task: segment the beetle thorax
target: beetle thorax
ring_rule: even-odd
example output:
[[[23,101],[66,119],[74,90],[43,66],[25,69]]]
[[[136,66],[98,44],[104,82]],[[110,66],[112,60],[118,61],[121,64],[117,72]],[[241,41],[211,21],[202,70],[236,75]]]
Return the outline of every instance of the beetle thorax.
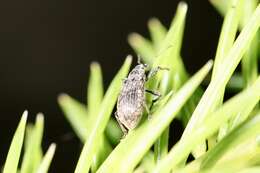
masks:
[[[144,66],[146,65],[140,64],[138,65],[129,73],[128,78],[130,80],[143,80],[145,81],[146,76],[145,71],[146,67]]]

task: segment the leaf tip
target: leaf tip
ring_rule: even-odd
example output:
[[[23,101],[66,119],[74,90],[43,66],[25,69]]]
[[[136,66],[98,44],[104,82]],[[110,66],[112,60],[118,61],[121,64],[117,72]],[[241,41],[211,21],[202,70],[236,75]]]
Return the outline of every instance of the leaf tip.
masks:
[[[133,32],[135,33],[130,33],[128,36],[128,41],[130,45],[135,45],[140,43],[141,41],[141,36],[137,33]]]
[[[178,5],[178,9],[182,9],[183,11],[187,11],[188,7],[187,3],[183,1],[180,1]]]
[[[43,122],[44,120],[44,114],[40,112],[38,114],[37,112],[36,118],[36,122]]]
[[[209,71],[212,67],[214,62],[211,58],[206,64],[205,66],[206,66],[208,70],[209,68]]]
[[[58,95],[58,102],[61,104],[67,99],[70,97],[66,94],[64,93],[62,93]]]
[[[56,145],[57,147],[56,143],[51,143],[50,147],[49,148],[50,151],[53,152],[56,150]]]
[[[22,121],[26,122],[28,115],[28,110],[25,110],[22,115],[22,119],[21,117]]]
[[[131,64],[133,57],[133,56],[129,54],[129,55],[126,56],[126,60],[124,61],[128,64]]]
[[[100,64],[96,61],[92,61],[94,62],[91,62],[90,66],[91,70],[99,69],[100,68]]]
[[[153,28],[159,25],[160,25],[160,21],[155,17],[153,17],[149,19],[148,23],[148,27]]]

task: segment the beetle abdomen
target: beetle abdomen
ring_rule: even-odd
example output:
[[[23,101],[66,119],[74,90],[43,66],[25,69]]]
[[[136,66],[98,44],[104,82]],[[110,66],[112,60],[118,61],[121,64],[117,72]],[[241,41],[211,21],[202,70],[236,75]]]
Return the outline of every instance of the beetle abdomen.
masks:
[[[141,117],[142,111],[143,113],[144,99],[144,85],[140,85],[140,82],[135,82],[126,80],[124,83],[120,96],[118,97],[117,108],[117,114],[119,119],[124,126],[128,129],[133,129],[138,123]]]

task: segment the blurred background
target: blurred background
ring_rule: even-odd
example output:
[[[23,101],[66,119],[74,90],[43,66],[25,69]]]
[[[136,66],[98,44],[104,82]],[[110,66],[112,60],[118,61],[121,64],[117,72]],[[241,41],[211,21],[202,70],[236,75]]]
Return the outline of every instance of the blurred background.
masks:
[[[150,17],[157,17],[168,27],[174,15],[179,0],[144,1],[136,0],[127,1],[117,0],[104,1],[96,0],[79,0],[75,1],[65,0],[40,0],[36,1],[30,0],[10,0],[8,1],[0,1],[0,86],[0,166],[4,163],[11,140],[22,113],[26,108],[29,112],[29,121],[34,121],[36,113],[43,112],[45,116],[45,128],[43,148],[45,152],[51,142],[56,142],[58,146],[51,168],[50,172],[73,172],[81,149],[81,145],[59,108],[57,102],[57,96],[64,92],[83,102],[86,100],[86,87],[88,79],[90,62],[97,61],[101,64],[104,76],[104,82],[106,87],[124,60],[126,54],[133,54],[132,50],[127,43],[127,35],[134,31],[148,37],[147,22]],[[188,0],[188,11],[182,53],[186,67],[191,74],[201,67],[208,59],[213,58],[220,30],[222,19],[207,0],[201,1]]]

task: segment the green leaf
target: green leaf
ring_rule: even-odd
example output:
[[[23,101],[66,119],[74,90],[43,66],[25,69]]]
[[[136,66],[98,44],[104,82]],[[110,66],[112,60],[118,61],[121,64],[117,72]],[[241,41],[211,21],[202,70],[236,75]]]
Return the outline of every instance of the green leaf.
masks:
[[[138,167],[135,169],[134,173],[151,173],[153,169],[155,166],[155,164],[154,155],[152,151],[148,151],[145,155]]]
[[[86,106],[80,103],[68,95],[66,94],[61,94],[58,98],[58,102],[65,116],[68,120],[76,134],[80,139],[83,143],[86,139],[88,131],[87,126],[87,118],[88,112]]]
[[[35,172],[39,165],[42,158],[41,143],[43,134],[44,120],[43,114],[39,113],[36,117],[36,121],[35,126],[29,126],[29,130],[28,128],[26,132],[26,137],[25,152],[24,154],[20,172],[23,173],[28,173]]]
[[[171,68],[175,69],[175,71],[183,73],[185,73],[183,63],[179,56],[182,43],[184,29],[185,21],[187,10],[187,4],[183,2],[180,2],[177,8],[175,16],[173,20],[170,28],[163,42],[162,43],[161,48],[158,53],[157,51],[158,58],[156,58],[153,64],[153,67],[157,67],[159,65],[167,67],[170,65],[172,65],[168,68],[172,69]]]
[[[47,173],[53,158],[56,148],[56,144],[52,143],[48,149],[37,171],[35,172],[40,173]]]
[[[204,170],[199,172],[202,173],[220,173],[218,172],[225,173],[259,173],[260,170],[259,167],[255,166],[256,167],[250,167],[243,169],[238,169],[234,168],[234,165],[231,166],[219,167],[208,170]]]
[[[260,98],[260,76],[257,81],[249,88],[239,94],[228,101],[221,107],[212,114],[212,116],[208,117],[199,127],[195,129],[191,132],[184,138],[183,138],[171,149],[169,153],[164,159],[159,162],[154,170],[154,173],[165,172],[169,171],[174,168],[182,161],[187,158],[192,149],[202,142],[207,138],[216,132],[222,124],[228,121],[231,117],[236,115],[237,113],[242,112],[245,110],[251,111],[255,105],[256,105]]]
[[[258,56],[258,44],[259,46],[258,38],[259,34],[255,36],[250,45],[250,49],[247,50],[243,58],[242,59],[242,73],[245,84],[245,87],[247,87],[253,82],[256,80],[258,73],[258,62],[257,64]],[[243,13],[241,23],[242,26],[245,26],[247,22],[250,18],[258,3],[260,2],[257,0],[247,0],[243,7]]]
[[[90,77],[88,85],[87,106],[88,104],[88,118],[86,123],[87,129],[88,127],[87,131],[90,131],[91,124],[94,123],[96,116],[98,113],[103,96],[103,85],[102,74],[100,66],[98,63],[95,62],[91,64],[90,69]],[[99,140],[99,145],[97,150],[93,157],[93,160],[91,166],[91,172],[96,172],[96,171],[99,166],[110,152],[111,152],[112,149],[105,136],[103,134],[102,136]]]
[[[236,68],[242,57],[258,29],[260,24],[260,4],[248,22],[239,35],[234,44],[228,53],[225,59],[219,72],[216,77],[216,80],[211,81],[208,87],[203,95],[190,120],[181,138],[184,139],[186,135],[190,134],[194,129],[198,128],[214,109],[215,105],[218,100],[218,96],[226,85],[231,76]]]
[[[151,110],[151,113],[155,113],[153,112],[158,111],[162,109],[167,103],[171,97],[172,97],[173,93],[171,90],[167,95],[162,98],[161,98],[156,102],[155,103],[153,106]]]
[[[94,122],[99,109],[100,104],[103,96],[102,77],[101,70],[100,66],[96,63],[92,63],[91,68],[91,73],[88,88],[88,109],[82,104],[75,100],[69,96],[64,94],[60,96],[58,100],[61,107],[65,115],[71,124],[73,128],[77,135],[81,140],[84,143],[88,137],[91,130],[91,126]],[[99,140],[97,149],[93,157],[91,168],[94,173],[97,168],[111,151],[111,147],[104,135]],[[109,124],[107,131],[111,130],[110,124],[114,122],[111,119],[108,124]],[[120,139],[120,136],[113,136],[115,141],[119,141],[117,140]]]
[[[229,133],[216,145],[201,157],[192,161],[192,162],[188,163],[185,167],[175,170],[173,170],[179,173],[193,172],[191,173],[210,172],[226,172],[228,173],[233,172],[237,172],[243,168],[243,167],[247,167],[251,165],[254,165],[257,161],[260,162],[259,158],[252,158],[257,156],[260,151],[260,149],[257,143],[257,137],[255,137],[259,135],[259,127],[260,115],[259,112],[256,116],[249,119],[234,129]],[[244,152],[244,154],[240,154],[240,150]],[[241,164],[237,165],[239,160]],[[252,142],[254,144],[252,147]]]
[[[217,78],[218,73],[220,73],[222,69],[221,68],[224,61],[228,52],[232,46],[234,42],[237,31],[242,7],[243,3],[244,5],[244,0],[232,0],[226,15],[225,16],[220,36],[216,53],[215,59],[212,76],[212,81],[216,80]],[[211,107],[216,107],[212,109],[214,109],[222,104],[224,96],[225,90],[225,86],[223,86],[222,90],[219,92],[217,100],[214,106]],[[228,124],[224,124],[220,129],[220,131],[218,135],[218,139],[221,139],[227,132],[227,130]],[[205,152],[206,146],[203,151],[199,151],[193,152],[195,157],[198,157]],[[212,145],[212,142],[211,142],[209,146],[210,149]],[[203,143],[204,145],[205,146],[205,143]]]
[[[93,121],[95,121],[95,116],[96,116],[95,112],[91,112],[93,113],[92,119],[90,116],[86,106],[69,96],[65,94],[63,94],[59,96],[58,100],[61,107],[64,113],[64,114],[72,126],[72,127],[76,133],[76,134],[80,139],[83,144],[88,138]],[[92,169],[97,168],[98,166],[103,160],[111,151],[111,147],[106,138],[103,136],[100,140],[97,151],[96,151],[94,157],[93,155]],[[117,136],[113,136],[115,141],[119,141],[117,140],[121,138]],[[109,125],[106,131],[110,131],[111,129]],[[113,123],[111,119],[108,124],[109,124]],[[99,110],[98,106],[97,108],[96,106],[96,110]]]
[[[167,34],[167,30],[157,18],[153,18],[148,21],[148,27],[151,37],[155,52],[158,52],[160,50],[161,46],[162,43],[165,38],[166,34]]]
[[[232,152],[227,152],[229,153],[225,154],[224,158],[221,158],[213,168],[208,170],[219,170],[222,172],[221,168],[222,170],[224,167],[227,171],[228,172],[237,172],[245,168],[257,165],[259,165],[260,161],[259,154],[260,156],[260,150],[259,146],[256,145],[256,141],[253,139],[245,142],[244,142],[238,146],[233,149],[232,148]]]
[[[179,57],[182,40],[184,29],[185,21],[187,10],[187,3],[181,2],[178,6],[175,15],[168,33],[165,38],[161,44],[161,48],[158,52],[158,58],[154,60],[153,67],[155,68],[158,66],[167,67],[171,70],[167,71],[163,71],[158,74],[157,80],[151,81],[149,88],[157,89],[158,84],[160,86],[159,90],[162,95],[166,95],[172,88],[175,93],[179,88],[172,86],[175,85],[176,87],[177,82],[172,80],[177,79],[173,76],[182,75],[186,75],[182,60]],[[155,144],[154,149],[155,147],[155,160],[159,160],[167,154],[168,150],[169,127],[168,127]],[[183,84],[186,79],[181,78],[181,84]]]
[[[258,114],[258,115],[246,121],[234,129],[226,136],[213,148],[209,151],[207,153],[205,157],[204,156],[202,160],[201,167],[202,169],[207,168],[207,169],[213,166],[225,153],[231,149],[232,150],[236,146],[251,138],[255,139],[258,134],[260,134],[260,125],[259,127],[260,121],[260,114]]]
[[[168,146],[169,132],[169,128],[167,128],[156,142],[154,145],[154,154],[155,160],[156,162],[160,160],[162,157],[168,153]],[[153,112],[161,110],[166,104],[171,96],[173,92],[169,92],[166,96],[156,102],[154,106],[153,106],[151,111],[153,114]]]
[[[20,121],[17,128],[12,140],[7,156],[4,166],[3,171],[3,173],[15,173],[17,172],[18,164],[20,157],[22,147],[24,138],[25,129],[28,112],[26,111],[25,110]]]
[[[92,117],[96,115],[99,109],[98,109],[100,105],[103,98],[103,84],[102,73],[100,65],[97,63],[95,62],[91,64],[90,69],[90,77],[88,85],[87,103],[88,107],[88,111],[89,115],[88,116]],[[91,118],[90,119],[91,121]]]
[[[230,1],[224,0],[210,0],[210,1],[215,8],[220,12],[222,16],[224,16],[228,9],[230,5]]]
[[[260,171],[260,166],[254,166],[256,167],[252,167],[246,168],[238,172],[239,173],[259,173]]]
[[[250,45],[250,49],[246,51],[246,52],[242,60],[242,66],[243,78],[246,86],[250,85],[257,77],[257,58],[259,49],[258,45],[259,45],[258,41],[259,33],[257,37],[256,35],[255,37]],[[260,2],[257,0],[246,0],[241,11],[242,15],[240,23],[240,28],[243,28],[247,22],[250,18],[258,3]],[[231,5],[229,1],[223,0],[213,0],[209,1],[218,9],[223,16],[227,11],[228,7]]]
[[[123,134],[117,122],[111,118],[108,123],[107,126],[105,133],[107,137],[111,144],[115,145],[118,144]]]
[[[91,167],[91,172],[96,172],[98,168],[111,152],[112,150],[112,148],[110,144],[107,140],[105,136],[103,134],[100,138],[100,139],[97,140],[97,144],[98,144],[96,152],[93,155],[93,157]]]
[[[258,47],[259,43],[256,36],[255,37],[252,41],[250,45],[250,49],[246,51],[246,52],[243,58],[242,59],[242,71],[244,82],[244,87],[248,87],[250,84],[256,80],[258,73]]]
[[[238,23],[239,23],[241,7],[242,7],[243,3],[241,3],[245,0],[232,0],[232,7],[231,5],[226,15],[225,16],[220,35],[218,43],[214,64],[212,75],[212,80],[215,80],[217,74],[221,68],[221,66],[228,52],[232,46],[234,42],[235,38],[238,28]]]
[[[112,152],[109,156],[101,166],[97,172],[99,173],[112,172],[122,172],[127,173],[132,171],[156,140],[169,125],[179,111],[183,105],[198,86],[209,71],[212,65],[211,61],[207,64],[188,81],[168,102],[162,109],[157,112],[155,112],[151,120],[146,122],[138,128],[131,131],[119,144]]]
[[[156,57],[156,53],[150,40],[148,40],[139,34],[137,33],[131,33],[128,37],[128,42],[132,48],[133,48],[137,55],[141,57],[145,64],[151,65],[152,64],[155,57]]]
[[[107,124],[111,114],[121,87],[122,81],[122,79],[124,79],[128,73],[131,64],[132,58],[128,56],[124,64],[121,68],[118,73],[113,80],[108,89],[101,104],[100,109],[95,121],[91,127],[90,130],[92,130],[88,133],[90,134],[86,142],[85,143],[81,153],[76,167],[75,172],[76,173],[88,172],[89,169],[91,164],[91,160],[96,150],[97,142],[104,132],[105,128]]]
[[[233,92],[237,92],[242,90],[244,86],[244,82],[242,77],[241,74],[237,73],[234,73],[230,80],[229,81],[226,87],[226,89],[232,93]]]
[[[170,28],[163,42],[161,48],[159,52],[157,52],[158,56],[155,60],[153,67],[161,66],[163,67],[167,67],[171,70],[168,73],[167,71],[160,73],[163,78],[156,81],[157,83],[149,85],[149,88],[155,88],[160,80],[160,87],[160,88],[166,90],[173,89],[173,92],[175,92],[187,81],[189,76],[184,66],[184,64],[180,55],[180,51],[182,43],[186,16],[188,7],[185,2],[179,2],[176,13],[173,20]],[[198,98],[200,98],[202,90],[198,88],[192,97],[188,101],[183,108],[180,114],[181,116],[177,116],[179,117],[185,126],[189,118],[190,118],[191,114],[195,108]],[[161,92],[164,93],[165,91]]]
[[[255,37],[250,45],[250,49],[246,51],[242,60],[242,70],[243,78],[245,83],[245,87],[250,85],[257,77],[257,60],[259,48],[258,45],[259,45],[258,40],[259,34],[255,36]],[[242,13],[240,23],[240,28],[243,28],[247,22],[250,18],[253,12],[259,3],[259,0],[246,0],[242,8],[240,13]],[[221,0],[210,0],[210,1],[217,10],[223,15],[227,13],[228,9],[228,8],[233,5],[229,2],[231,1]]]

